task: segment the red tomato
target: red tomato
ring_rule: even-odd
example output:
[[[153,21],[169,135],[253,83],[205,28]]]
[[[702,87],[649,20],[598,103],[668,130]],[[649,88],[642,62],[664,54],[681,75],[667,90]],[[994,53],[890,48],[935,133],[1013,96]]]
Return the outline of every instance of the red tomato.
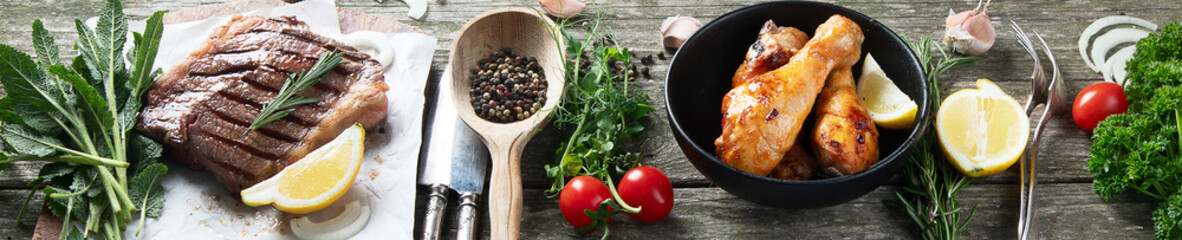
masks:
[[[627,172],[620,181],[617,189],[620,196],[623,201],[634,207],[641,207],[640,213],[628,213],[632,218],[645,223],[651,223],[664,219],[671,211],[674,203],[673,190],[671,183],[665,174],[656,168],[649,166],[642,166],[631,169]]]
[[[573,227],[578,228],[586,226],[592,223],[590,217],[585,214],[584,210],[590,210],[595,211],[604,200],[611,198],[611,193],[608,187],[602,181],[590,176],[582,175],[574,178],[567,182],[560,193],[559,202],[561,211],[564,217]]]
[[[1127,112],[1128,102],[1122,87],[1114,83],[1108,82],[1099,82],[1086,87],[1076,96],[1072,110],[1075,123],[1083,129],[1091,131],[1096,127],[1099,122],[1111,115]]]

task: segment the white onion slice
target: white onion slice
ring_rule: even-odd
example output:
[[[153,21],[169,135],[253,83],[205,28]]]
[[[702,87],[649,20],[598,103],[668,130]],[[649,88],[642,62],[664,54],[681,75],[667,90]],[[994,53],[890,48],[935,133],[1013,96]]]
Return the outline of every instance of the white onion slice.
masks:
[[[1105,81],[1112,82],[1124,86],[1127,80],[1127,72],[1125,68],[1127,62],[1132,58],[1136,48],[1135,44],[1123,48],[1112,55],[1105,64],[1105,69],[1104,73]]]
[[[339,38],[343,43],[359,49],[365,53],[367,48],[375,53],[371,56],[381,64],[383,69],[387,69],[394,59],[394,51],[388,42],[382,40],[388,40],[384,34],[371,31],[356,31]]]
[[[1114,25],[1123,24],[1127,24],[1139,26],[1150,30],[1151,31],[1156,31],[1158,27],[1157,25],[1151,22],[1138,18],[1126,16],[1109,16],[1097,20],[1090,25],[1082,32],[1078,42],[1079,52],[1087,65],[1095,71],[1100,72],[1100,66],[1092,62],[1087,53],[1088,44],[1092,37],[1104,28]]]
[[[294,235],[299,239],[320,240],[325,240],[346,239],[361,231],[367,223],[370,217],[370,210],[367,205],[363,206],[359,201],[354,201],[347,204],[343,212],[339,215],[323,222],[313,222],[305,216],[295,219],[290,222],[291,229]]]
[[[419,20],[424,16],[427,9],[427,0],[401,0],[408,5],[409,8],[408,15],[412,18]]]
[[[1105,66],[1107,53],[1112,49],[1123,43],[1134,43],[1150,34],[1148,31],[1139,29],[1129,28],[1117,28],[1109,31],[1097,38],[1092,45],[1091,58],[1095,66],[1094,70],[1099,71]]]

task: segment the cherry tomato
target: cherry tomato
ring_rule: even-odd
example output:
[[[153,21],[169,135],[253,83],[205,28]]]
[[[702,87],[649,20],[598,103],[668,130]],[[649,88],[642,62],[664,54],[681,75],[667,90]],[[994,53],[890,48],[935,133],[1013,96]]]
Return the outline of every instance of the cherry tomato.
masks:
[[[640,213],[628,213],[633,219],[647,223],[651,223],[664,219],[671,211],[674,203],[673,190],[671,183],[665,174],[656,168],[649,166],[642,166],[631,169],[627,172],[620,181],[617,189],[621,199],[628,204],[634,207],[641,207]]]
[[[574,178],[567,182],[560,193],[559,200],[560,208],[564,217],[573,227],[578,228],[586,226],[592,223],[590,217],[585,214],[584,210],[590,210],[595,211],[604,200],[611,198],[611,193],[608,187],[602,181],[590,176],[582,175]],[[587,229],[589,231],[594,229]]]
[[[1114,83],[1108,82],[1099,82],[1086,87],[1076,96],[1072,110],[1075,123],[1083,129],[1091,131],[1096,127],[1099,122],[1111,115],[1127,112],[1128,102],[1122,87]]]

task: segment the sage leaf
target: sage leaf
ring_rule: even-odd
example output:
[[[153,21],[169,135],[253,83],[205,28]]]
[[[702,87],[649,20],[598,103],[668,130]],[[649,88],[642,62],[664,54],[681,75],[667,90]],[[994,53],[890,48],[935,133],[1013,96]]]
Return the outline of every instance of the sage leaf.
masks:
[[[37,60],[45,69],[49,66],[62,64],[60,58],[58,49],[53,37],[44,27],[40,20],[35,20],[32,27],[33,29],[32,33],[34,50],[37,56]]]
[[[64,148],[62,142],[55,138],[41,134],[36,131],[21,125],[14,125],[11,124],[3,126],[0,130],[0,137],[10,146],[12,151],[22,154],[37,156],[42,157],[48,156],[56,152],[56,148]]]
[[[162,186],[158,184],[167,171],[167,167],[161,163],[156,163],[146,167],[129,182],[128,191],[130,198],[136,202],[141,211],[141,219],[145,216],[154,218],[159,216],[163,208],[164,199]]]

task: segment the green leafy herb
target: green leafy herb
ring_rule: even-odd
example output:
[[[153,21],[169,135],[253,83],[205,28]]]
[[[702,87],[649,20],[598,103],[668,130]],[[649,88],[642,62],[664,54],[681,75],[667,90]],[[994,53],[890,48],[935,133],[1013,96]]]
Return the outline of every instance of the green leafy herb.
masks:
[[[251,124],[249,129],[254,130],[276,120],[284,118],[294,111],[295,106],[319,102],[320,98],[306,98],[295,94],[304,90],[320,81],[327,73],[342,63],[342,54],[334,50],[332,52],[323,54],[310,69],[296,74],[291,74],[284,83],[274,100],[264,105],[263,109],[258,116]]]
[[[5,152],[0,152],[0,168],[10,167],[15,161],[49,161],[29,186],[42,186],[52,212],[64,221],[61,237],[74,239],[87,238],[90,232],[100,233],[107,239],[119,239],[134,213],[140,211],[141,217],[158,215],[162,207],[162,198],[158,181],[166,170],[156,159],[160,157],[158,144],[129,130],[134,126],[140,105],[140,96],[160,72],[152,67],[163,29],[162,18],[164,12],[156,12],[147,21],[147,32],[134,35],[134,47],[125,55],[132,64],[126,67],[123,48],[127,40],[127,22],[119,0],[107,0],[101,9],[97,26],[93,29],[76,20],[75,25],[79,35],[76,47],[80,53],[69,66],[60,60],[56,43],[40,21],[34,21],[32,35],[37,60],[9,46],[0,45],[0,81],[7,95],[0,99],[0,138],[6,146]],[[80,220],[84,227],[82,232],[68,224]]]
[[[628,49],[616,46],[610,31],[600,25],[600,18],[596,17],[569,22],[565,20],[558,27],[562,35],[559,40],[567,42],[565,72],[567,81],[563,98],[558,104],[554,125],[566,129],[574,128],[568,140],[564,141],[555,154],[558,165],[546,165],[547,175],[553,179],[551,188],[546,191],[548,197],[556,197],[563,187],[567,179],[579,175],[591,175],[608,182],[611,174],[622,174],[636,164],[641,154],[625,150],[621,142],[628,138],[638,137],[645,129],[641,122],[645,115],[655,109],[647,104],[647,96],[644,91],[635,90],[635,81],[624,71],[617,71],[631,66],[632,54]],[[581,28],[589,33],[581,41],[569,32],[567,28]]]
[[[1094,192],[1106,199],[1117,193],[1130,189],[1138,193],[1164,201],[1153,214],[1156,239],[1182,239],[1182,219],[1182,149],[1182,60],[1182,23],[1174,22],[1163,27],[1161,33],[1151,35],[1138,41],[1134,57],[1125,65],[1129,75],[1126,82],[1125,91],[1130,104],[1126,113],[1109,116],[1094,129],[1088,164],[1089,172],[1093,175]]]
[[[623,212],[639,213],[639,209],[622,202],[614,186],[612,175],[621,175],[638,164],[641,154],[625,150],[623,141],[641,136],[646,128],[640,121],[655,108],[647,104],[646,92],[635,89],[635,75],[627,72],[632,65],[633,54],[626,48],[620,47],[614,41],[610,30],[601,25],[601,15],[574,21],[565,18],[556,28],[561,34],[557,40],[566,42],[564,68],[567,81],[563,98],[558,104],[554,126],[568,130],[574,128],[569,138],[563,142],[556,152],[557,165],[545,165],[547,176],[553,179],[551,188],[545,191],[549,199],[558,196],[568,179],[580,175],[589,175],[604,181],[614,195],[600,204],[598,211],[587,210],[586,214],[592,219],[592,223],[582,229],[587,230],[603,226],[605,240],[610,232],[606,222],[609,216]],[[581,41],[567,30],[581,30],[587,33]]]
[[[1153,212],[1153,217],[1155,229],[1155,234],[1158,239],[1170,239],[1171,237],[1182,236],[1182,193],[1173,193],[1159,208]]]
[[[969,185],[972,179],[959,172],[941,155],[937,154],[939,148],[934,125],[930,125],[925,135],[916,143],[917,151],[910,157],[910,164],[904,167],[905,185],[896,193],[898,200],[887,200],[883,202],[902,211],[916,224],[915,231],[924,239],[960,239],[961,233],[975,212],[975,206],[962,217],[962,208],[956,198],[960,191]],[[916,42],[909,42],[912,50],[919,58],[921,65],[928,74],[929,90],[933,109],[938,109],[943,98],[940,78],[946,71],[973,64],[977,57],[951,56],[932,40],[925,37]],[[937,56],[933,56],[932,49],[936,49]]]

